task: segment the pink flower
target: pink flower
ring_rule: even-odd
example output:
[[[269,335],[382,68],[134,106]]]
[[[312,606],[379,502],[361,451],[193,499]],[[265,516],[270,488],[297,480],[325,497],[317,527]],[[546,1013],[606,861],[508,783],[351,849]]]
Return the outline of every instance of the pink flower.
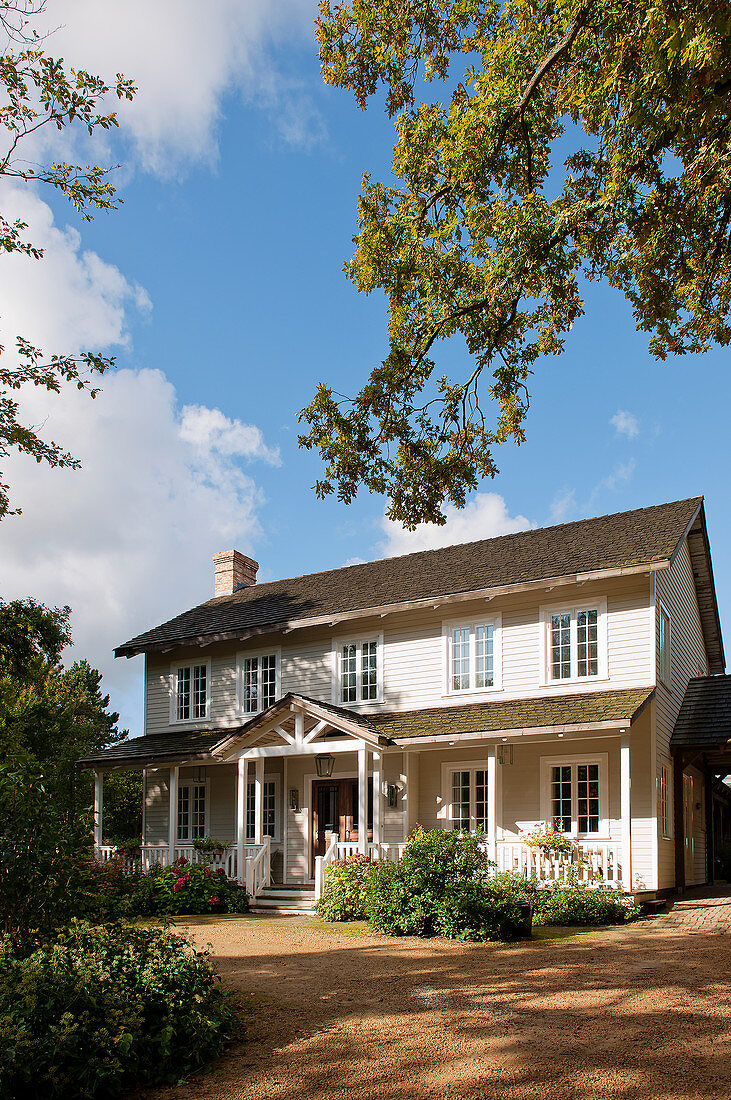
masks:
[[[210,904],[212,907],[217,906],[220,904],[220,898],[217,896],[212,896],[210,899]]]
[[[216,872],[220,875],[225,875],[226,873],[224,868],[218,868]]]
[[[176,862],[177,862],[177,866],[183,866],[189,862],[185,856],[181,856]]]
[[[204,867],[204,876],[210,879],[211,875],[210,869],[206,867],[205,869]]]

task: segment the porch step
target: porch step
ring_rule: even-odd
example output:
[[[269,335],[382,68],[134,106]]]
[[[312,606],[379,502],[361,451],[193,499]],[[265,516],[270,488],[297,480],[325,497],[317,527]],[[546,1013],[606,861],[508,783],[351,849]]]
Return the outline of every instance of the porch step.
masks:
[[[252,912],[265,912],[283,914],[314,914],[314,888],[294,886],[278,886],[266,888],[257,898],[252,900],[250,908]]]

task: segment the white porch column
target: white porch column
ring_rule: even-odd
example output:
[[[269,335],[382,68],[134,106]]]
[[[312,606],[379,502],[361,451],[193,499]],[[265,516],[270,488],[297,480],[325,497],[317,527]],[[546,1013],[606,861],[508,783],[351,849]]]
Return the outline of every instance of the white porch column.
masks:
[[[377,858],[380,858],[380,846],[382,841],[382,757],[380,753],[373,752],[373,842],[377,847]]]
[[[630,760],[630,731],[622,731],[620,746],[620,808],[622,832],[622,871],[623,887],[625,891],[632,892],[631,831],[631,783]]]
[[[177,838],[177,820],[178,786],[179,770],[178,766],[171,766],[169,772],[169,819],[168,852],[169,864],[172,865],[175,861],[175,850]]]
[[[102,841],[103,819],[103,772],[94,771],[94,844],[96,848],[101,847]]]
[[[241,756],[238,761],[237,774],[237,807],[236,826],[237,848],[237,877],[240,884],[245,884],[245,859],[246,837],[246,800],[248,777],[248,761],[246,756]]]
[[[263,796],[264,774],[264,759],[261,758],[256,760],[255,767],[255,842],[258,846],[263,843]]]
[[[497,862],[497,779],[496,756],[496,745],[488,747],[487,760],[487,828],[488,854],[491,861]]]
[[[415,751],[404,751],[403,758],[403,769],[402,780],[404,784],[404,791],[402,796],[403,806],[403,840],[405,841],[417,825],[420,764],[420,754]]]
[[[368,750],[364,744],[358,751],[358,797],[359,817],[358,852],[367,855],[368,850],[367,827],[367,811],[368,805],[367,792],[368,770]]]

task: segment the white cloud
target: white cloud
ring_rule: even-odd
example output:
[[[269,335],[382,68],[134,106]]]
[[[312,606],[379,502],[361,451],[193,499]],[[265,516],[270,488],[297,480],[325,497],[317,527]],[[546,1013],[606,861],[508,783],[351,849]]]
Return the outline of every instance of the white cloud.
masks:
[[[93,403],[87,394],[66,386],[59,395],[24,389],[17,393],[24,421],[38,425],[44,439],[56,439],[83,461],[81,471],[53,469],[14,452],[2,464],[13,502],[24,510],[22,516],[5,519],[0,527],[0,593],[5,599],[31,595],[52,605],[71,604],[76,651],[102,670],[116,706],[136,734],[142,731],[137,716],[141,703],[139,664],[112,660],[113,645],[213,593],[211,554],[233,546],[250,552],[260,532],[258,513],[263,495],[242,464],[248,460],[279,461],[278,452],[267,446],[258,428],[226,417],[222,411],[195,405],[179,409],[175,388],[159,370],[113,370],[100,379],[101,392]],[[18,255],[6,256],[0,268],[3,339],[10,355],[12,335],[20,332],[50,351],[105,350],[129,344],[128,309],[150,307],[145,290],[129,283],[117,268],[81,248],[78,233],[55,228],[49,208],[30,192],[22,193],[3,191],[4,210],[31,223],[30,237],[48,250],[40,262]]]
[[[524,515],[510,516],[504,498],[497,493],[477,493],[461,511],[449,504],[446,508],[447,521],[442,527],[430,524],[420,526],[413,532],[406,531],[397,523],[385,517],[381,520],[381,526],[387,539],[378,545],[382,556],[389,557],[466,542],[489,538],[528,529],[535,526]]]
[[[559,524],[566,522],[576,513],[576,490],[567,488],[555,495],[550,510],[550,518],[552,523]]]
[[[126,310],[130,305],[146,313],[152,307],[145,289],[127,280],[117,267],[102,260],[96,253],[82,249],[80,237],[76,229],[55,227],[50,207],[30,190],[4,185],[0,189],[1,204],[4,216],[10,220],[20,219],[30,226],[24,237],[45,251],[43,259],[35,260],[18,253],[4,254],[0,267],[0,328],[6,356],[12,355],[15,336],[22,335],[48,354],[55,352],[74,353],[79,350],[128,345]]]
[[[606,490],[613,491],[630,480],[633,476],[636,465],[634,457],[627,462],[616,464],[611,473],[597,483],[592,492],[591,497],[592,502],[601,491]]]
[[[213,594],[212,553],[235,546],[249,554],[261,532],[257,513],[264,499],[253,479],[241,468],[238,451],[219,447],[214,439],[204,448],[189,439],[173,385],[157,370],[122,370],[104,377],[103,391],[94,402],[74,390],[49,399],[35,393],[26,405],[36,417],[47,417],[46,432],[71,445],[83,464],[80,471],[50,470],[18,455],[5,464],[15,502],[23,508],[22,516],[3,521],[0,560],[3,597],[31,595],[53,605],[71,604],[76,651],[104,671],[106,685],[126,695],[134,683],[134,697],[115,701],[133,715],[140,702],[137,665],[111,659],[114,645]],[[249,425],[238,425],[244,435]]]
[[[284,139],[303,146],[320,137],[324,122],[297,82],[276,70],[271,45],[313,43],[312,24],[316,10],[316,0],[219,0],[204,6],[189,0],[58,0],[50,0],[46,16],[48,28],[55,31],[45,44],[46,51],[111,80],[118,71],[135,80],[139,90],[132,103],[115,101],[121,132],[131,138],[137,162],[144,168],[166,176],[187,162],[216,159],[217,131],[223,117],[225,96],[235,92],[270,109]]]
[[[632,414],[625,410],[620,409],[610,419],[610,424],[614,426],[617,434],[626,436],[629,440],[638,436],[640,431],[639,420]]]

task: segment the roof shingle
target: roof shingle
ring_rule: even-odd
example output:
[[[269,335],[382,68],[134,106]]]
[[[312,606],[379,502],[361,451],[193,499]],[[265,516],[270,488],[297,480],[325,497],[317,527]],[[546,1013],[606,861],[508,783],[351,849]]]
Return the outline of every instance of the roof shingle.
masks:
[[[670,742],[673,748],[686,747],[708,747],[725,744],[731,741],[731,675],[692,678],[688,684]]]

